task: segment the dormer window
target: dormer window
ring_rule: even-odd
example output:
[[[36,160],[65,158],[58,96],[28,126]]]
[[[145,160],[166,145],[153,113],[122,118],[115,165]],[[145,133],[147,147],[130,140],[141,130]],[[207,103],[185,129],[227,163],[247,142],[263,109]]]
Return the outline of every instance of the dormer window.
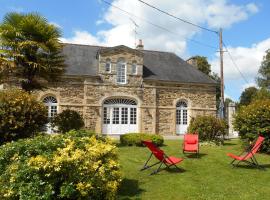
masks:
[[[133,61],[131,67],[131,74],[136,75],[137,73],[137,65],[136,61]]]
[[[116,72],[116,82],[120,84],[126,84],[126,64],[124,59],[119,59],[117,63]]]
[[[109,59],[106,60],[105,68],[105,72],[111,72],[111,60]]]

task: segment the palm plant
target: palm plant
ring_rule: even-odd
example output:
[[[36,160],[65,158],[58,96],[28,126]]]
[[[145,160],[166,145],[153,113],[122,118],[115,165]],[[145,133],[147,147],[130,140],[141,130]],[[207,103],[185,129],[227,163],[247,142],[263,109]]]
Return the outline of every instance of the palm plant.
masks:
[[[63,55],[61,54],[62,50],[62,45],[59,40],[61,36],[61,32],[58,27],[56,27],[48,22],[45,18],[36,13],[23,14],[17,13],[8,13],[4,18],[3,22],[0,25],[0,44],[1,48],[0,55],[0,63],[1,67],[0,74],[6,73],[14,75],[19,78],[19,80],[23,89],[29,92],[44,87],[44,83],[50,81],[55,81],[59,75],[63,73],[65,68]],[[6,70],[11,68],[14,70]]]

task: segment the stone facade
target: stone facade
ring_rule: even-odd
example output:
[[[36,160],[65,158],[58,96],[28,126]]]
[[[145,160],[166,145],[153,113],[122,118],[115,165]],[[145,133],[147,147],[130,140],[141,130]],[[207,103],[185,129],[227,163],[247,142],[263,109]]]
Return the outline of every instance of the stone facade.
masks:
[[[102,133],[103,117],[103,104],[106,99],[115,97],[131,99],[137,101],[137,112],[138,132],[154,133],[164,135],[172,135],[176,134],[176,105],[178,101],[183,100],[187,103],[187,117],[189,122],[191,118],[197,115],[216,115],[216,87],[212,84],[191,84],[166,81],[148,80],[143,80],[143,54],[139,51],[126,48],[117,48],[113,49],[105,50],[100,51],[98,59],[99,61],[98,76],[77,76],[65,75],[58,84],[53,84],[49,89],[39,92],[37,97],[41,100],[47,96],[53,96],[57,99],[58,105],[58,112],[67,109],[72,109],[80,112],[84,119],[86,128]],[[120,58],[126,61],[126,70],[127,80],[126,84],[118,84],[116,81],[116,69],[117,63]],[[111,61],[111,70],[106,73],[105,66],[108,59]],[[131,66],[135,61],[137,68],[136,74],[132,74],[131,70]]]

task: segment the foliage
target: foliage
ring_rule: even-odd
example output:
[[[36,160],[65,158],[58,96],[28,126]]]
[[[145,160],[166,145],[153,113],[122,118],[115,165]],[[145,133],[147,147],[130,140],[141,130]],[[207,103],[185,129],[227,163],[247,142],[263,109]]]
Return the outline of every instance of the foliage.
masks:
[[[199,134],[200,141],[206,141],[211,142],[211,141],[219,144],[223,142],[223,139],[224,137],[227,133],[227,125],[225,121],[217,118],[213,116],[196,116],[198,117],[192,119],[188,128],[188,132],[192,133],[196,133],[195,132]]]
[[[151,140],[154,144],[158,146],[162,146],[164,142],[163,136],[154,134],[140,133],[129,133],[120,136],[120,143],[125,146],[134,146],[132,145],[139,146],[143,146],[142,141],[145,140]]]
[[[56,27],[48,22],[45,18],[35,13],[24,14],[16,13],[7,13],[4,18],[3,21],[0,25],[0,45],[1,49],[0,53],[1,61],[5,63],[4,68],[0,72],[0,73],[8,75],[11,71],[12,75],[18,76],[21,81],[21,85],[24,90],[29,91],[36,89],[42,88],[44,83],[42,80],[51,81],[55,81],[64,70],[64,60],[61,54],[62,46],[59,40],[61,36],[60,30]],[[12,68],[12,70],[8,70],[7,68]]]
[[[31,137],[41,130],[47,122],[47,111],[44,105],[40,102],[36,100],[35,96],[31,95],[28,93],[21,90],[13,89],[9,90],[4,90],[0,91],[0,143],[4,142],[18,139],[19,138]]]
[[[57,126],[58,130],[62,133],[64,133],[69,131],[73,129],[75,130],[79,130],[80,129],[84,126],[84,122],[82,117],[77,111],[69,110],[65,110],[59,114],[54,118],[53,122],[54,126]]]
[[[259,77],[257,78],[257,82],[260,87],[265,87],[269,89],[270,87],[270,78],[269,80],[270,74],[270,50],[269,48],[266,52],[266,55],[264,57],[259,70],[258,73],[259,73]]]
[[[196,56],[192,58],[196,60],[196,67],[201,71],[207,75],[210,75],[211,70],[211,66],[208,62],[206,57],[200,56]]]
[[[257,90],[256,94],[252,97],[252,101],[261,100],[265,100],[270,99],[270,91],[268,89],[264,88],[259,88],[261,89]]]
[[[242,93],[240,97],[239,107],[240,106],[245,105],[249,105],[251,103],[252,99],[256,94],[258,90],[256,87],[249,87],[245,89]]]
[[[246,139],[249,141],[253,141],[259,134],[263,135],[266,139],[261,150],[270,153],[270,120],[269,122],[270,116],[270,100],[258,100],[253,102],[250,105],[246,106],[242,106],[236,114],[235,116],[234,123],[234,127],[239,133],[242,139]]]
[[[114,199],[121,179],[120,178],[119,167],[115,151],[115,146],[106,138],[95,136],[90,132],[80,132],[72,131],[64,135],[52,135],[38,136],[34,138],[21,140],[3,145],[0,149],[0,199],[21,199],[23,200],[34,199]]]

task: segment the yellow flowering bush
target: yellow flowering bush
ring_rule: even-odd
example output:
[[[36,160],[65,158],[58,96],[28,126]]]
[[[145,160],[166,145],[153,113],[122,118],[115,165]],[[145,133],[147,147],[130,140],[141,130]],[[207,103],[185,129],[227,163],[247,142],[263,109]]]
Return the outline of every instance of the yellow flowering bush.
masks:
[[[47,122],[47,111],[44,105],[35,98],[35,96],[21,90],[15,89],[8,90],[4,90],[0,91],[0,143],[4,142],[32,136],[41,130]]]
[[[247,106],[241,106],[238,112],[235,114],[234,119],[234,127],[239,133],[239,134],[243,140],[248,140],[248,142],[252,141],[256,138],[257,138],[259,134],[265,137],[265,140],[261,149],[262,151],[270,153],[270,99],[265,99],[267,100],[257,100],[253,102]]]
[[[11,143],[6,144],[0,147],[0,199],[4,198],[9,199],[98,199],[115,199],[116,194],[121,180],[118,162],[114,146],[109,139],[97,136],[90,132],[84,131],[71,131],[64,135],[44,136],[38,136],[32,139],[26,139]]]

